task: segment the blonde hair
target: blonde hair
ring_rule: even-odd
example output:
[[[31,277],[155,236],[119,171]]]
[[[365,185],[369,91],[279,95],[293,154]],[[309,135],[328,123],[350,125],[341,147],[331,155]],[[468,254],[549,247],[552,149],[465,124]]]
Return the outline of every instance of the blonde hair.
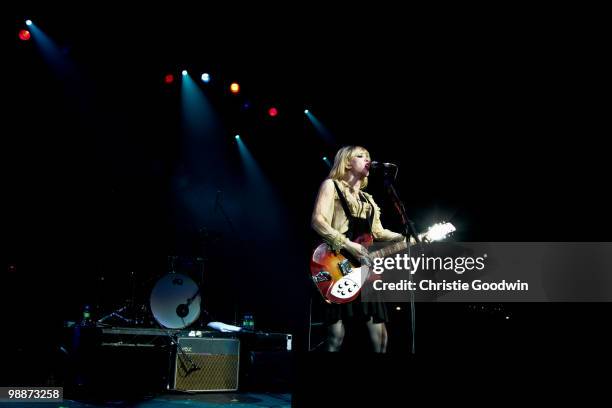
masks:
[[[347,167],[350,163],[351,159],[361,153],[365,153],[368,157],[369,155],[368,151],[364,148],[360,146],[345,146],[338,150],[335,156],[334,163],[332,167],[328,176],[329,179],[338,180],[343,180],[346,173]],[[360,189],[365,189],[368,183],[368,178],[366,177],[361,181]]]

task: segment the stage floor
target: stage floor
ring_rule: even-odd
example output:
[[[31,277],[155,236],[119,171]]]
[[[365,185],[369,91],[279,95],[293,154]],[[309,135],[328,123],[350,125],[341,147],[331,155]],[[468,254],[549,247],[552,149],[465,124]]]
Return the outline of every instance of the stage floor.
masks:
[[[291,407],[291,395],[284,393],[250,393],[246,392],[230,393],[218,393],[179,394],[175,393],[160,394],[155,396],[127,400],[121,399],[116,399],[104,401],[86,401],[82,400],[78,401],[65,399],[62,403],[36,403],[35,406],[40,408],[47,407],[87,408],[92,407],[142,407],[146,408],[177,407],[182,407],[186,406],[200,408],[216,407],[230,405],[237,408],[258,407],[271,407],[278,408]],[[14,407],[32,407],[32,403],[11,403],[7,406]]]

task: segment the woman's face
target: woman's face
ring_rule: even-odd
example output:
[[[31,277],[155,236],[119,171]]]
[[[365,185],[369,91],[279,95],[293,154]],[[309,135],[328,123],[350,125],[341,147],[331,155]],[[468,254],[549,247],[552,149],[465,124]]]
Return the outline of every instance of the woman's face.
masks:
[[[364,150],[358,150],[351,159],[349,163],[350,171],[358,177],[363,178],[369,175],[370,164],[371,160],[368,152]]]

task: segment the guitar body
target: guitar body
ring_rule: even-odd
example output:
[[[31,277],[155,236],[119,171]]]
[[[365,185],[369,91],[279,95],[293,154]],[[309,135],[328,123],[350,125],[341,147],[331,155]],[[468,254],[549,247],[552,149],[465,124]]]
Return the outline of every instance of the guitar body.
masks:
[[[370,274],[369,269],[351,257],[347,257],[344,252],[332,251],[328,244],[320,244],[313,253],[310,264],[310,270],[313,281],[326,302],[338,304],[349,303],[357,298],[366,280],[372,280],[381,279],[380,275],[374,273]],[[440,223],[432,225],[425,233],[419,235],[419,241],[428,242],[443,240],[451,233],[455,231],[455,227],[450,223]],[[390,245],[369,254],[370,259],[385,257],[405,249],[413,243],[407,239]],[[366,234],[359,237],[354,241],[367,248],[371,246],[373,239],[372,235]]]
[[[362,287],[365,272],[357,261],[344,255],[344,251],[340,252],[333,251],[327,244],[322,243],[315,250],[311,259],[310,266],[310,270],[312,278],[318,290],[326,301],[326,302],[340,304],[351,302],[356,299],[360,292]],[[370,246],[373,240],[371,235],[365,233],[354,241],[366,247]]]

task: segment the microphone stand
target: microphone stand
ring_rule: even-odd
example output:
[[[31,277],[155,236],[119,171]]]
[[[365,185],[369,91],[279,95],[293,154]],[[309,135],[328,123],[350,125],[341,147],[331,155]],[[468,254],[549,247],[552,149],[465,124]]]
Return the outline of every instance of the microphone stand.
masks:
[[[171,342],[176,346],[177,350],[183,359],[188,361],[191,367],[187,368],[185,363],[179,356],[178,360],[183,368],[186,372],[185,376],[186,375],[190,374],[190,373],[201,369],[201,367],[196,364],[190,356],[186,353],[182,347],[178,342],[178,335],[175,333],[170,336]]]
[[[191,357],[187,354],[179,343],[177,332],[172,333],[168,330],[158,323],[158,325],[166,334],[171,346],[175,347],[177,353],[176,358],[178,362],[185,371],[185,375],[189,375],[193,372],[201,369],[201,367],[195,363]],[[194,394],[194,392],[176,389],[171,388],[171,377],[174,376],[176,381],[176,377],[178,374],[178,370],[172,370],[173,353],[171,350],[168,354],[168,380],[166,386],[167,390],[171,390],[189,394]],[[189,363],[190,367],[187,367],[186,361]]]
[[[231,231],[233,232],[240,242],[242,242],[242,240],[239,234],[232,221],[232,220],[226,212],[223,206],[222,201],[222,192],[223,191],[219,190],[216,195],[215,204],[215,211],[219,210],[225,219],[230,228]]]
[[[392,180],[385,172],[385,186],[390,196],[394,206],[401,218],[403,229],[403,234],[409,242],[412,235],[416,242],[420,244],[421,240],[417,232],[413,221],[408,218],[404,204],[400,199],[393,182],[397,176],[398,171],[397,167]],[[414,291],[410,291],[411,323],[411,332],[412,336],[411,349],[411,353],[415,355],[415,333],[416,329],[415,322],[415,296]],[[408,256],[411,257],[410,250],[411,252],[411,245],[408,245]],[[409,281],[412,282],[412,274],[409,274]]]
[[[215,204],[214,209],[215,212],[219,211],[223,216],[226,222],[234,236],[238,244],[244,249],[248,249],[248,247],[242,236],[240,234],[238,230],[235,226],[231,217],[227,213],[223,205],[223,192],[219,189],[216,194]]]

